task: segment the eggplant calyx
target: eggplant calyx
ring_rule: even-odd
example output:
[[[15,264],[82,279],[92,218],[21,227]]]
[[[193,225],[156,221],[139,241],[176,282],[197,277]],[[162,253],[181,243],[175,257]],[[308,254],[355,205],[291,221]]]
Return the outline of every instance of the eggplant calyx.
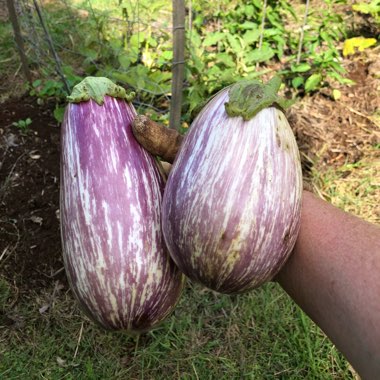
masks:
[[[281,85],[281,80],[279,76],[275,76],[270,81],[265,84],[258,80],[252,80],[242,81],[232,85],[229,91],[229,101],[225,103],[225,110],[230,117],[242,116],[245,121],[249,120],[262,110],[268,107],[275,106],[281,109],[285,109],[292,105],[295,100],[282,98],[277,93]]]
[[[128,102],[131,102],[135,96],[135,92],[127,93],[123,87],[119,86],[114,83],[109,79],[104,77],[93,77],[89,76],[91,77],[87,77],[74,87],[71,95],[67,97],[68,102],[73,103],[78,103],[92,99],[99,105],[103,105],[104,101],[104,97],[107,95],[115,98],[119,98],[124,99]]]

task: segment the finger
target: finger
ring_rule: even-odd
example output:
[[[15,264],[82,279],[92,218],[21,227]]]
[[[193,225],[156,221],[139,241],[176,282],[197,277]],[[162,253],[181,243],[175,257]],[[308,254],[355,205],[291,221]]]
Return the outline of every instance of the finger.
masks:
[[[181,145],[183,138],[178,132],[161,125],[151,120],[146,115],[137,115],[132,124],[132,130],[135,137],[140,144],[148,151],[155,156],[160,156],[165,161],[172,163],[174,160]]]

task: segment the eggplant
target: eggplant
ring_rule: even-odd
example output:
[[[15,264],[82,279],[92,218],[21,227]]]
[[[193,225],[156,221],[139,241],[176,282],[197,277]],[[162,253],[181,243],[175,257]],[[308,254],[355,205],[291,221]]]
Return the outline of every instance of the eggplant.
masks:
[[[137,143],[132,133],[131,124],[136,114],[130,98],[122,87],[117,86],[106,78],[88,77],[75,87],[69,101],[62,126],[61,145],[61,181],[60,200],[61,232],[64,263],[68,279],[72,290],[86,314],[106,330],[125,330],[132,333],[147,331],[166,318],[174,308],[181,295],[184,277],[170,258],[163,239],[160,216],[164,183],[154,158]]]
[[[272,279],[282,267],[292,251],[299,231],[302,191],[302,176],[299,153],[295,138],[283,111],[291,102],[276,95],[282,81],[276,77],[265,85],[258,81],[242,81],[221,91],[205,106],[193,122],[176,159],[168,179],[163,199],[162,214],[164,236],[171,256],[182,272],[191,279],[215,291],[230,294],[248,291]]]

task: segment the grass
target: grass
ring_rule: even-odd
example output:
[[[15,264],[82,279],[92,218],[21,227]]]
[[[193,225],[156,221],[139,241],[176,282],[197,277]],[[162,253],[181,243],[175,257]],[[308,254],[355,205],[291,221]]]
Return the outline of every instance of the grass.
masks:
[[[380,184],[380,163],[378,159],[380,151],[380,147],[376,145],[367,150],[363,159],[353,164],[348,163],[335,169],[314,169],[314,180],[315,186],[320,197],[330,202],[336,206],[344,210],[360,217],[374,223],[380,223],[380,210],[379,206]]]
[[[104,332],[84,318],[69,292],[58,293],[52,306],[44,312],[41,307],[49,303],[53,290],[40,294],[25,294],[13,309],[12,317],[19,327],[0,330],[0,379],[211,379],[349,379],[353,378],[347,363],[310,319],[290,300],[277,284],[270,283],[257,290],[241,296],[218,295],[197,285],[188,285],[184,295],[174,314],[155,330],[139,337],[131,337],[121,333]],[[8,286],[8,302],[12,302],[12,289]],[[5,295],[6,283],[3,279],[1,289]]]

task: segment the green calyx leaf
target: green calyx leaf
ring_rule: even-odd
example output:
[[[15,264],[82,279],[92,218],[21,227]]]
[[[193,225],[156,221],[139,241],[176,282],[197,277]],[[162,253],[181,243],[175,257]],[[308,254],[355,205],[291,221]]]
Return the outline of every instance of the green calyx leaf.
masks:
[[[227,114],[231,117],[241,116],[246,121],[251,119],[259,112],[267,107],[276,106],[285,109],[292,105],[296,101],[288,99],[282,98],[276,94],[281,86],[281,81],[280,77],[276,76],[265,84],[258,80],[241,81],[231,86],[229,93],[229,101],[225,103],[225,107]]]
[[[108,95],[112,97],[124,99],[129,102],[132,101],[136,94],[133,92],[127,94],[126,90],[122,87],[117,85],[107,78],[103,77],[87,77],[74,87],[71,95],[67,97],[67,100],[72,103],[78,103],[92,99],[99,105],[103,105],[104,101],[104,96]]]

